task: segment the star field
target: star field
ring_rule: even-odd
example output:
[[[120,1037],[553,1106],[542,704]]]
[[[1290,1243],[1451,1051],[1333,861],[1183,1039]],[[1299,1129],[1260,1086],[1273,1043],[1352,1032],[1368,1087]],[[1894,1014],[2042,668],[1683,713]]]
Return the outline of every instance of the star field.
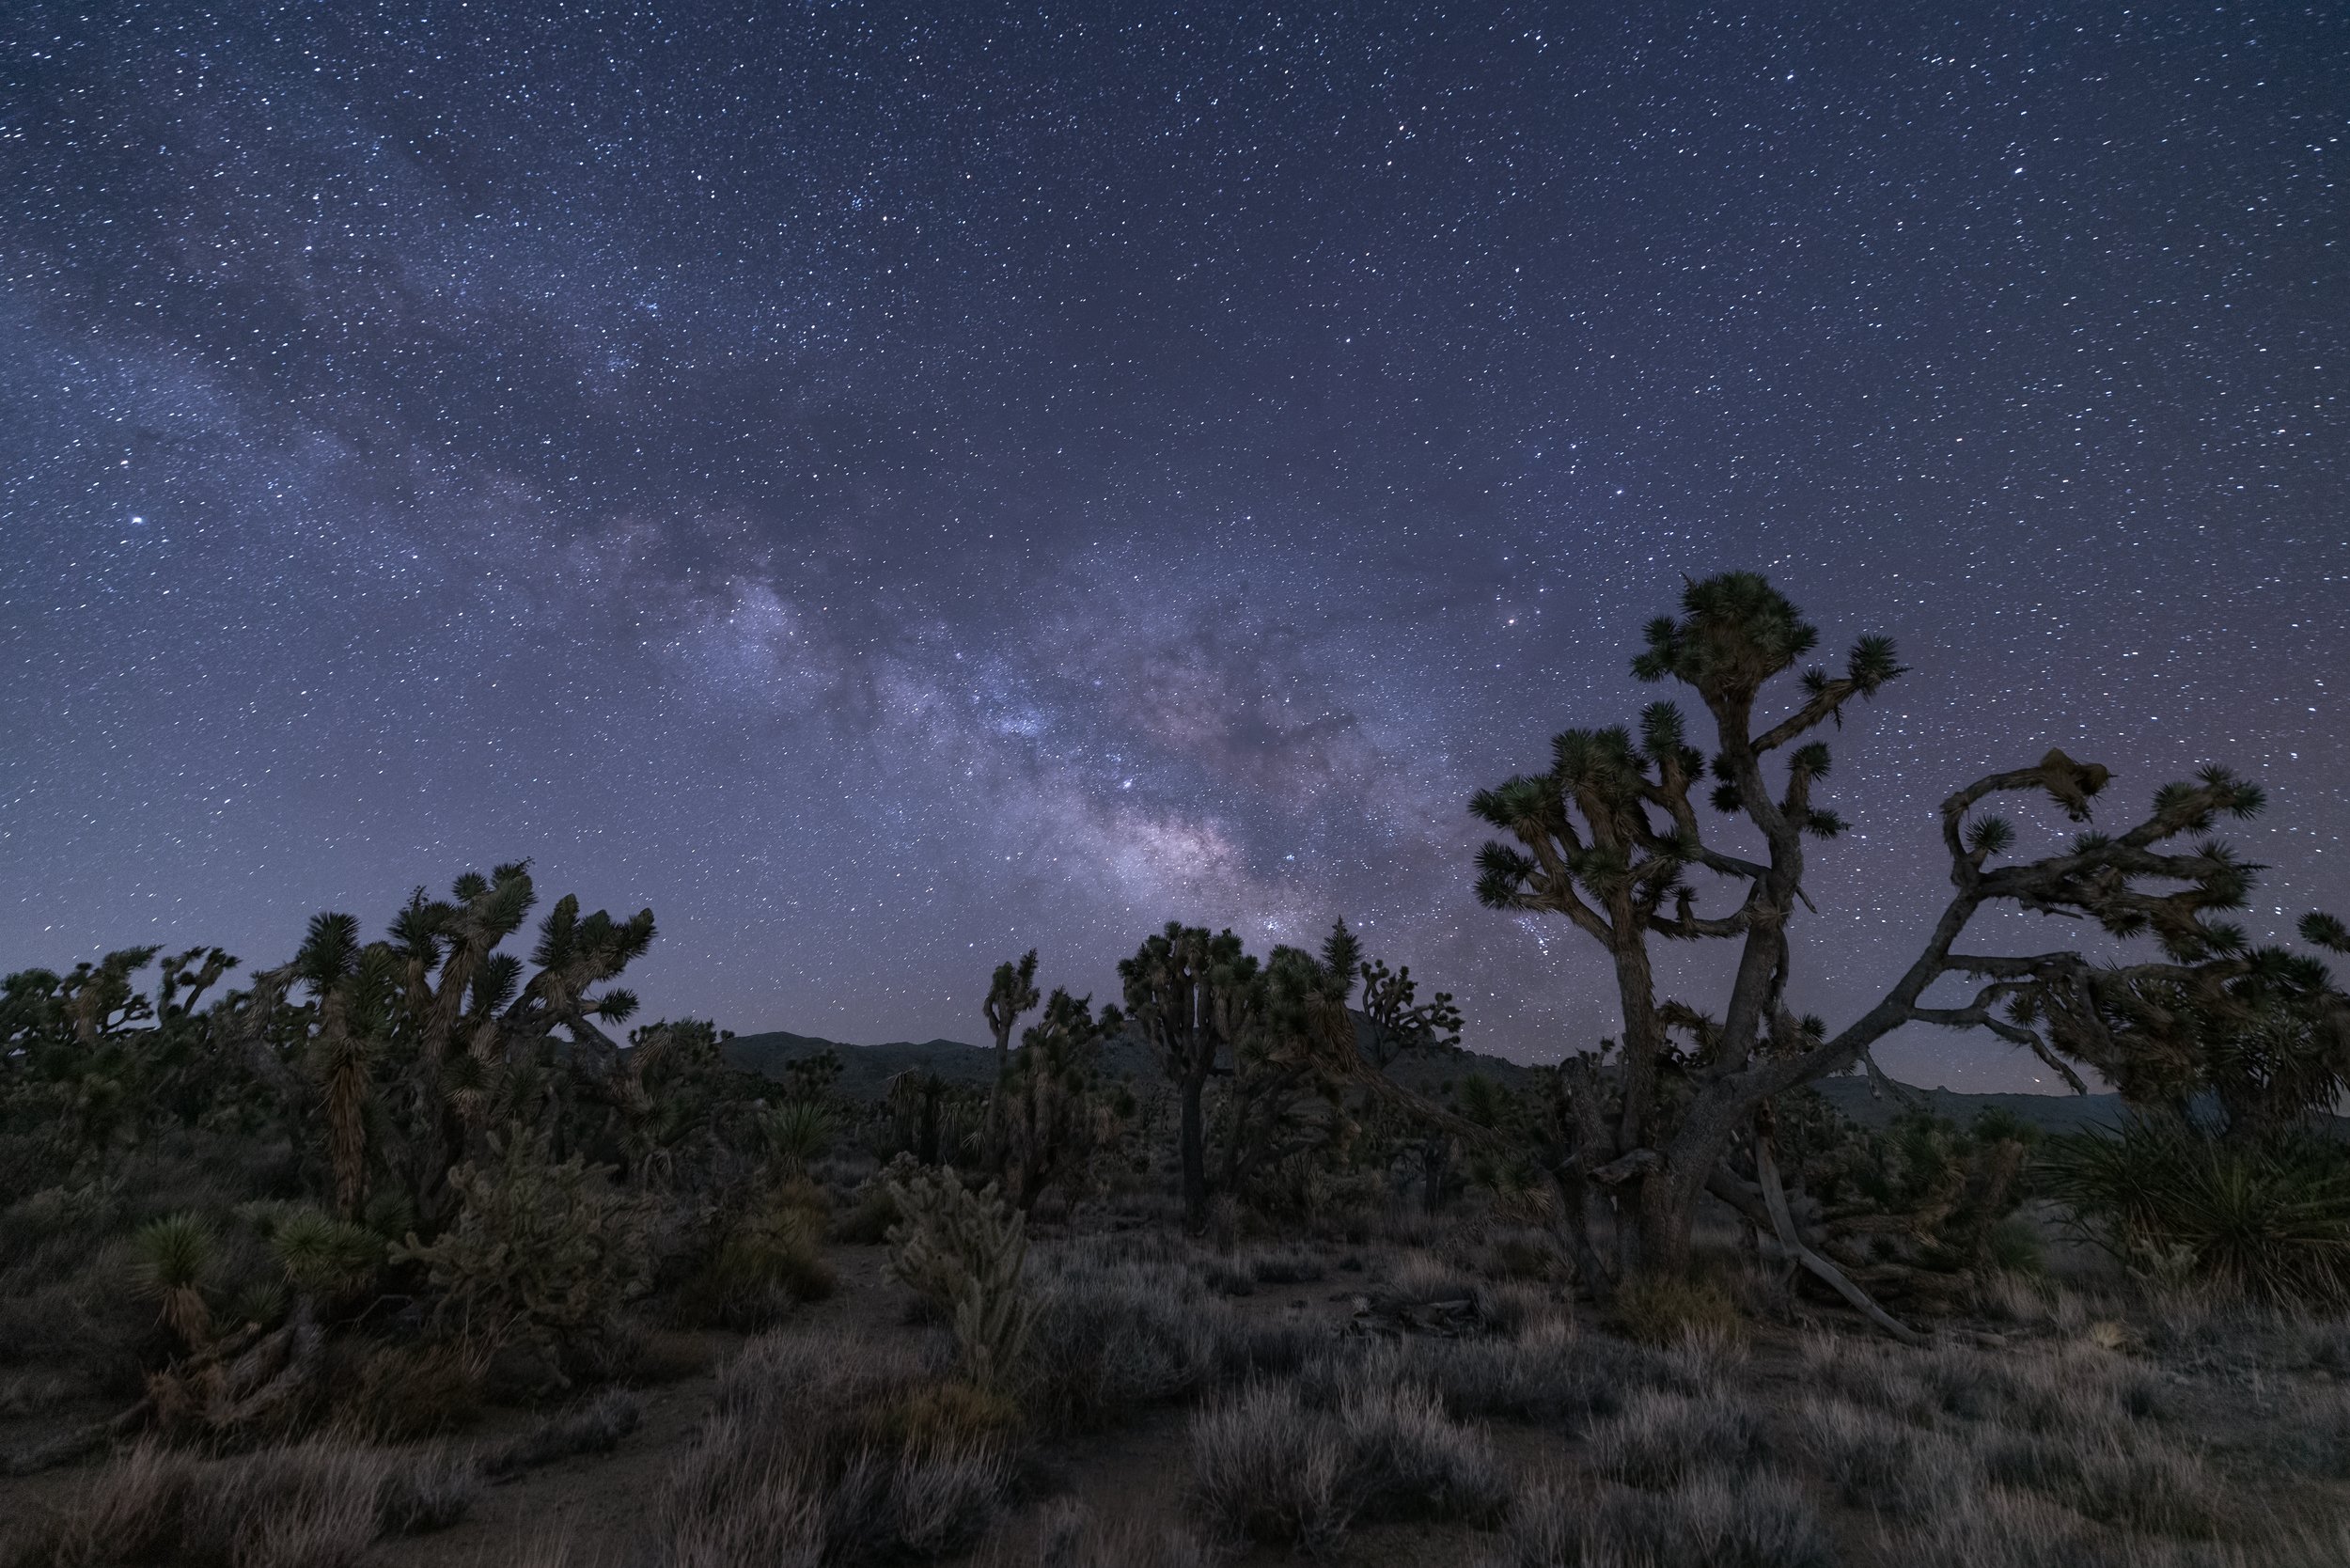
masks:
[[[1694,574],[1760,568],[1808,609],[1830,649],[1885,631],[1913,670],[1841,732],[1825,799],[1856,831],[1816,853],[1794,994],[1833,1023],[1874,996],[1940,905],[1934,804],[1976,776],[2059,746],[2114,767],[2113,818],[2207,759],[2262,779],[2271,811],[2233,838],[2272,870],[2247,924],[2278,934],[2312,903],[2350,913],[2350,28],[2337,8],[1435,7],[510,6],[18,6],[0,62],[0,965],[54,964],[130,942],[220,942],[256,964],[282,961],[318,908],[384,919],[412,885],[526,854],[548,888],[662,921],[637,986],[657,1013],[858,1039],[975,1037],[987,971],[1035,945],[1048,982],[1111,994],[1114,960],[1170,917],[1309,945],[1342,912],[1380,954],[1460,995],[1474,1046],[1544,1060],[1609,1030],[1606,974],[1571,930],[1475,906],[1469,792],[1545,761],[1555,729],[1631,719],[1637,630]],[[2053,1087],[1994,1040],[1928,1033],[1880,1053],[1897,1074],[1965,1088]],[[1985,941],[2076,941],[2019,924]]]

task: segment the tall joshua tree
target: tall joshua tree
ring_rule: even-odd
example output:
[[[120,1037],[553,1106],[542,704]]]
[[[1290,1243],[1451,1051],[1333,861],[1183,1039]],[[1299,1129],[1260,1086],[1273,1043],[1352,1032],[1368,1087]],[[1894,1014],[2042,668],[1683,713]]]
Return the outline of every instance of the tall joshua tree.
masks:
[[[2117,836],[2087,831],[2038,859],[2010,858],[2015,829],[1980,808],[1999,795],[2043,796],[2075,823],[2087,823],[2109,773],[2052,749],[2034,765],[1986,774],[1942,803],[1941,824],[1953,892],[1889,990],[1840,1029],[1790,1013],[1791,923],[1803,905],[1808,842],[1836,838],[1844,824],[1814,798],[1831,765],[1820,730],[1904,672],[1889,638],[1862,636],[1837,674],[1807,669],[1785,704],[1765,713],[1765,691],[1813,651],[1819,633],[1760,575],[1734,572],[1687,586],[1680,616],[1653,619],[1632,669],[1642,681],[1678,681],[1701,701],[1715,731],[1711,761],[1690,744],[1684,713],[1669,701],[1646,707],[1637,729],[1570,729],[1555,737],[1551,768],[1477,793],[1471,810],[1510,838],[1480,852],[1478,896],[1491,907],[1558,914],[1609,955],[1622,1017],[1607,1060],[1586,1055],[1561,1069],[1572,1137],[1555,1168],[1587,1268],[1669,1275],[1684,1270],[1698,1198],[1708,1189],[1792,1243],[1766,1137],[1756,1137],[1753,1180],[1731,1168],[1728,1156],[1775,1093],[1856,1064],[1885,1034],[1910,1022],[1989,1029],[2081,1084],[2067,1058],[2093,1064],[2129,1048],[2111,1027],[2119,993],[2163,990],[2221,999],[2234,980],[2305,962],[2249,946],[2240,930],[2210,917],[2243,904],[2254,871],[2217,841],[2173,842],[2261,809],[2261,792],[2219,766],[2156,792],[2150,813]],[[2155,935],[2160,957],[2107,969],[2069,949],[2010,957],[1960,951],[1958,940],[1985,907],[2088,918],[2116,936]],[[1735,943],[1735,977],[1711,1011],[1659,994],[1651,954],[1658,940]],[[1726,850],[1692,799],[1712,772],[1711,807],[1762,849]],[[1701,914],[1692,874],[1731,891],[1730,906]],[[1948,976],[1972,982],[1972,995],[1935,1003],[1927,993]],[[1601,1259],[1592,1242],[1612,1228],[1615,1262]]]
[[[1177,1090],[1180,1111],[1179,1146],[1186,1224],[1196,1231],[1206,1228],[1208,1196],[1203,1092],[1221,1051],[1227,1051],[1244,1027],[1256,989],[1258,964],[1230,930],[1216,933],[1171,921],[1163,932],[1146,939],[1134,956],[1119,964],[1128,1015],[1154,1052],[1163,1072]]]
[[[528,978],[522,961],[496,949],[521,928],[537,898],[525,862],[458,877],[445,901],[417,890],[393,919],[386,940],[362,945],[353,917],[327,913],[315,917],[294,961],[263,974],[232,1011],[265,1075],[298,1120],[315,1105],[321,1111],[337,1206],[351,1215],[367,1200],[372,1172],[393,1174],[428,1233],[445,1217],[448,1170],[499,1114],[526,1118],[536,1108],[520,1090],[525,1062],[555,1057],[556,1028],[568,1035],[565,1081],[609,1104],[634,1087],[634,1078],[615,1072],[620,1052],[596,1025],[625,1020],[636,1003],[627,991],[600,987],[645,951],[655,933],[650,910],[620,921],[601,911],[582,917],[575,898],[566,897],[542,919]]]
[[[1010,1043],[1020,1017],[1036,1008],[1042,1000],[1034,983],[1039,961],[1038,950],[1031,949],[1017,961],[1001,963],[995,971],[983,1007],[983,1015],[991,1032],[995,1053],[995,1083],[990,1097],[990,1122],[993,1133],[1000,1142],[1004,1080],[1010,1065]]]

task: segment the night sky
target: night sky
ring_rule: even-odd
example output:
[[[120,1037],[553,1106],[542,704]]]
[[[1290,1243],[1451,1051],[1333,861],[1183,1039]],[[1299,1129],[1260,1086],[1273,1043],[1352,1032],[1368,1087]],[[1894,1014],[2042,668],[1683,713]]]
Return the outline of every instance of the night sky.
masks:
[[[1956,786],[2058,745],[2116,770],[2104,823],[2206,759],[2265,782],[2272,809],[2236,840],[2274,869],[2248,923],[2280,934],[2312,902],[2350,915],[2350,15],[2336,6],[1294,8],[386,5],[57,7],[14,3],[0,30],[0,968],[137,943],[222,943],[256,965],[282,962],[318,908],[384,921],[413,885],[527,855],[545,892],[659,917],[663,936],[631,977],[648,1011],[852,1039],[976,1038],[988,969],[1033,944],[1047,981],[1114,996],[1113,961],[1171,916],[1308,946],[1342,912],[1379,953],[1461,995],[1473,1046],[1545,1060],[1610,1028],[1606,974],[1570,929],[1474,904],[1472,790],[1546,764],[1554,730],[1634,717],[1630,653],[1688,574],[1759,568],[1811,612],[1829,650],[1886,631],[1914,670],[1844,728],[1826,799],[1857,831],[1814,854],[1795,998],[1841,1024],[1912,951],[1945,891],[1932,806]],[[1927,1032],[1880,1054],[1897,1074],[1966,1088],[2030,1087],[2043,1073],[1994,1040]]]

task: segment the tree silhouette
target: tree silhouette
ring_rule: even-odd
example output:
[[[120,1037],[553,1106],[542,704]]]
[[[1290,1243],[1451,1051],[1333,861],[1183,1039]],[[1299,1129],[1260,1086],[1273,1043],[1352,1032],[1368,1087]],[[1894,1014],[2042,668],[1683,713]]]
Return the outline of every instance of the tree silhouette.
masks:
[[[1004,1081],[1010,1065],[1010,1043],[1020,1017],[1037,1007],[1041,999],[1034,981],[1040,957],[1032,948],[1016,962],[1001,963],[995,971],[982,1011],[994,1042],[996,1070],[989,1105],[990,1136],[1000,1148],[1003,1133]]]
[[[2052,749],[2035,765],[1989,774],[1947,798],[1940,812],[1953,893],[1901,976],[1873,1005],[1838,1030],[1789,1011],[1790,925],[1802,905],[1808,843],[1838,837],[1844,823],[1814,798],[1831,765],[1820,730],[1903,673],[1890,639],[1865,635],[1851,647],[1840,675],[1810,668],[1778,716],[1758,715],[1766,689],[1816,647],[1818,632],[1760,575],[1734,572],[1687,586],[1681,616],[1653,619],[1632,669],[1643,681],[1678,681],[1702,701],[1715,731],[1711,762],[1688,742],[1684,713],[1668,701],[1646,707],[1637,729],[1570,729],[1555,737],[1551,768],[1477,793],[1471,810],[1511,837],[1480,851],[1478,896],[1491,907],[1558,914],[1609,954],[1622,1012],[1621,1038],[1560,1069],[1570,1135],[1554,1170],[1586,1267],[1671,1275],[1685,1270],[1699,1194],[1711,1190],[1795,1248],[1766,1137],[1756,1137],[1756,1113],[1777,1092],[1856,1064],[1890,1030],[1911,1022],[1991,1029],[2081,1085],[2075,1059],[2113,1074],[2140,1045],[2112,1025],[2126,994],[2168,986],[2221,1004],[2229,984],[2293,963],[2209,916],[2242,904],[2254,871],[2215,840],[2175,851],[2172,840],[2261,809],[2261,792],[2220,767],[2160,790],[2146,818],[2115,837],[2089,831],[2038,860],[2004,861],[2015,830],[1978,808],[1998,795],[2043,795],[2075,823],[2086,823],[2109,773]],[[1963,952],[1955,946],[1979,912],[1997,907],[2089,919],[2116,936],[2157,935],[2161,958],[2108,969],[2070,949],[2016,957]],[[1712,1011],[1658,994],[1651,952],[1656,940],[1736,943],[1735,978]],[[1711,806],[1762,841],[1761,857],[1728,852],[1700,826],[1694,793],[1712,772]],[[1739,894],[1731,908],[1700,914],[1693,873]],[[1945,1004],[1925,999],[1945,976],[1974,980],[1972,996]],[[1750,1176],[1728,1163],[1742,1136],[1754,1154]],[[1612,1229],[1616,1260],[1606,1266],[1592,1243]]]
[[[1169,922],[1163,932],[1145,939],[1134,956],[1119,964],[1128,1015],[1148,1043],[1179,1098],[1179,1147],[1186,1223],[1196,1233],[1206,1227],[1208,1189],[1203,1094],[1206,1082],[1245,1020],[1257,976],[1258,962],[1245,953],[1240,939],[1228,930],[1212,935],[1204,929]]]

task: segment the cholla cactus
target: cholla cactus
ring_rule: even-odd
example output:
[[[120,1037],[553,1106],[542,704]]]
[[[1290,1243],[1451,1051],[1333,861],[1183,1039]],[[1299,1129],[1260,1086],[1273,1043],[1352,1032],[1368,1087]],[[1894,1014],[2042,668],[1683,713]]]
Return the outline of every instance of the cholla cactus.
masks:
[[[1022,1280],[1026,1248],[1025,1216],[1009,1209],[993,1184],[973,1191],[951,1169],[924,1169],[891,1180],[886,1186],[902,1218],[886,1232],[893,1253],[886,1271],[950,1319],[964,1375],[980,1388],[999,1387],[1025,1350],[1039,1307]]]
[[[494,1162],[460,1165],[448,1181],[462,1202],[454,1224],[428,1246],[413,1235],[392,1256],[423,1263],[440,1297],[439,1315],[446,1325],[518,1337],[562,1353],[608,1332],[623,1301],[642,1294],[650,1282],[649,1204],[612,1186],[609,1168],[590,1167],[578,1157],[557,1164],[551,1159],[544,1137],[518,1128],[490,1142]]]

